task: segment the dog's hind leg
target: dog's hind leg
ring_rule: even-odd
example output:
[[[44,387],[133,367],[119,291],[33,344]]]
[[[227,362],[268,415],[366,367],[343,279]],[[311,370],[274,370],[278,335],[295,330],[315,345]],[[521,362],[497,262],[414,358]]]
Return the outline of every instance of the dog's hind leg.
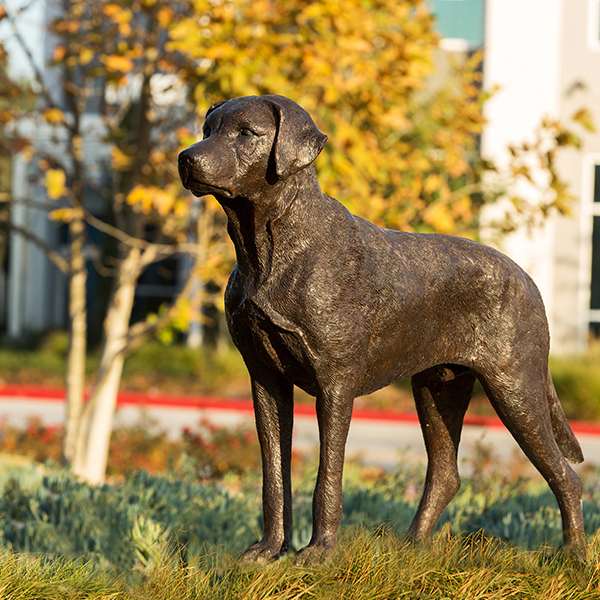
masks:
[[[547,389],[547,394],[549,405],[551,421],[555,439],[562,453],[569,462],[576,464],[583,462],[584,458],[581,448],[567,420],[553,384],[550,372],[548,370]]]
[[[263,515],[264,531],[262,539],[244,552],[243,559],[252,562],[263,562],[276,558],[289,549],[292,520],[291,463],[293,418],[293,385],[285,379],[270,374],[252,377],[252,389],[256,424],[261,450],[263,477]]]
[[[549,405],[547,397],[548,381],[547,369],[534,369],[531,363],[527,366],[513,365],[509,372],[502,372],[496,377],[492,375],[480,376],[481,382],[494,408],[523,451],[548,483],[556,498],[561,512],[565,550],[576,559],[585,560],[586,548],[582,509],[582,484],[578,476],[571,468],[563,455],[555,438],[551,416],[553,407]],[[575,459],[583,457],[575,451]]]
[[[472,370],[454,365],[446,365],[432,368],[413,376],[411,382],[416,406],[423,434],[428,457],[428,464],[424,491],[416,514],[409,530],[409,536],[416,540],[420,540],[430,536],[439,518],[460,487],[460,480],[457,463],[457,454],[464,416],[472,395],[476,376]]]

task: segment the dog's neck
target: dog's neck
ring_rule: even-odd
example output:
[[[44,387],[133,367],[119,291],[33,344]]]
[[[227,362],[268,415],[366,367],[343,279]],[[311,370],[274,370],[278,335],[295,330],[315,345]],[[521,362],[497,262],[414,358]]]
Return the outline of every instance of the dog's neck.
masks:
[[[256,199],[238,198],[230,199],[218,198],[228,217],[228,232],[235,246],[238,268],[242,275],[257,282],[263,281],[269,276],[274,260],[277,260],[277,236],[273,231],[288,218],[295,218],[299,208],[301,213],[307,203],[314,204],[314,198],[322,194],[314,167],[311,165],[304,170],[274,184],[268,188]]]

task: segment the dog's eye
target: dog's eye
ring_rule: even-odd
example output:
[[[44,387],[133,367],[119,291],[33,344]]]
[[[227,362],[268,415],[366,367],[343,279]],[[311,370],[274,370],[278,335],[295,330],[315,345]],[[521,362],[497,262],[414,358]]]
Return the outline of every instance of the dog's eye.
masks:
[[[210,128],[205,128],[203,132],[203,139],[204,139],[208,138],[211,134],[211,132]]]
[[[252,137],[256,135],[254,131],[249,128],[245,127],[243,128],[242,128],[240,132],[242,136],[248,137]]]

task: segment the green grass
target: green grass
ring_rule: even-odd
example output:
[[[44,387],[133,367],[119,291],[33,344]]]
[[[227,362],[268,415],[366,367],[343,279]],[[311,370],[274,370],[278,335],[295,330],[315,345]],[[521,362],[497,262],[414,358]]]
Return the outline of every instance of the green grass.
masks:
[[[591,343],[588,353],[582,356],[551,358],[550,367],[556,389],[562,405],[568,418],[580,420],[600,420],[600,342]]]
[[[292,565],[293,551],[274,564],[247,567],[238,562],[237,554],[260,535],[260,476],[257,472],[210,482],[199,480],[193,464],[185,459],[168,474],[133,473],[124,483],[93,488],[80,482],[62,468],[19,462],[0,468],[0,547],[5,548],[0,560],[0,598],[31,599],[78,598],[203,599],[398,598],[550,598],[600,598],[600,494],[598,470],[584,476],[584,511],[589,543],[589,565],[576,564],[560,553],[561,525],[555,502],[544,481],[519,478],[516,470],[489,463],[483,450],[475,459],[459,493],[443,515],[433,540],[425,545],[410,545],[402,538],[415,512],[424,473],[421,465],[405,465],[385,474],[350,463],[345,471],[344,514],[338,548],[330,564],[305,570]],[[310,502],[315,473],[313,464],[294,484],[294,523],[292,544],[296,550],[310,540]]]
[[[341,538],[338,550],[329,564],[309,569],[295,567],[287,557],[270,565],[246,566],[233,557],[216,553],[181,565],[165,554],[159,563],[147,570],[128,573],[98,572],[89,565],[62,559],[52,561],[39,557],[5,554],[0,560],[0,598],[33,600],[60,599],[228,600],[373,599],[421,599],[504,600],[508,598],[556,600],[597,599],[600,595],[600,574],[596,566],[599,547],[598,538],[590,543],[590,565],[575,564],[559,554],[548,557],[546,551],[524,552],[479,535],[463,538],[452,537],[444,530],[427,546],[411,546],[395,536],[349,528]]]
[[[349,463],[345,469],[343,522],[338,547],[331,563],[306,570],[292,565],[293,551],[271,565],[249,566],[238,563],[238,553],[260,536],[260,474],[251,472],[211,482],[199,479],[192,459],[183,459],[168,473],[152,475],[136,471],[120,485],[87,486],[56,465],[41,466],[26,460],[2,456],[0,472],[0,599],[9,599],[249,599],[409,599],[600,598],[600,471],[590,470],[584,474],[584,513],[589,542],[589,565],[573,563],[561,553],[561,523],[556,503],[543,480],[519,477],[519,465],[492,462],[484,446],[472,460],[460,491],[443,515],[432,542],[424,545],[411,545],[402,538],[414,514],[424,479],[423,466],[408,461],[387,473]],[[296,550],[309,541],[311,526],[310,506],[316,465],[311,464],[294,481],[294,522],[292,544]]]

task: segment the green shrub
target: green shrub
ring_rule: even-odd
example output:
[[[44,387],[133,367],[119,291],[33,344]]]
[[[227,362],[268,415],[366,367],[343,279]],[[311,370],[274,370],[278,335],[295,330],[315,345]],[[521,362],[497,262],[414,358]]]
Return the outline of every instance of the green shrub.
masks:
[[[174,344],[167,347],[157,340],[150,340],[126,358],[121,389],[145,392],[149,390],[166,395],[205,395],[250,397],[249,377],[239,352],[229,343],[216,350],[192,349],[182,344]],[[65,332],[53,332],[28,346],[7,345],[0,347],[0,382],[57,387],[64,385],[65,359],[68,340]],[[568,418],[578,420],[600,420],[600,341],[591,344],[587,354],[571,357],[551,357],[550,366],[556,388]],[[402,410],[413,410],[409,379],[368,397],[358,399],[356,405],[362,407]],[[487,402],[482,402],[483,390],[478,383],[475,392],[475,397],[470,410],[488,414],[491,410]],[[94,353],[88,357],[87,373],[93,374],[98,359]],[[313,403],[314,399],[299,391],[296,401]]]
[[[234,551],[241,544],[249,544],[259,535],[256,507],[241,492],[233,496],[224,488],[165,476],[152,476],[144,471],[137,472],[120,487],[111,486],[93,487],[78,481],[66,471],[54,467],[33,490],[22,487],[16,477],[5,484],[0,503],[0,535],[4,546],[20,552],[81,557],[105,568],[111,566],[129,570],[136,564],[147,564],[163,545],[171,543],[187,556],[201,554],[206,546],[222,545],[224,551]]]
[[[213,552],[237,553],[258,539],[261,533],[261,498],[259,473],[247,473],[241,477],[228,476],[219,481],[197,481],[198,467],[190,458],[182,458],[169,475],[151,475],[144,471],[135,472],[120,486],[91,487],[78,481],[62,468],[48,468],[44,478],[32,481],[30,472],[22,471],[27,483],[22,483],[20,474],[4,482],[0,502],[0,543],[7,548],[21,552],[80,557],[104,568],[113,566],[124,569],[154,564],[158,556],[173,553],[186,563],[198,556]],[[559,547],[561,539],[560,517],[553,497],[544,482],[515,480],[491,470],[475,479],[467,477],[461,489],[440,520],[437,531],[450,527],[454,534],[464,536],[480,532],[531,550],[549,544]],[[415,512],[423,479],[423,468],[419,466],[399,468],[368,483],[355,479],[346,481],[342,524],[344,529],[354,526],[399,535],[406,531]],[[303,478],[294,483],[294,520],[292,549],[296,550],[309,542],[311,530],[311,504],[314,469],[307,469]],[[587,534],[592,535],[600,529],[600,493],[597,488],[597,472],[586,485],[584,510]]]
[[[225,396],[232,395],[248,396],[250,392],[248,375],[241,356],[231,344],[225,344],[217,350],[193,349],[181,344],[174,344],[167,347],[157,340],[150,340],[127,357],[123,369],[122,389],[146,392],[149,388],[155,388],[162,394],[191,395],[212,394]],[[0,383],[54,387],[62,387],[64,383],[68,338],[67,333],[56,331],[26,345],[13,344],[0,346]],[[88,384],[92,383],[91,377],[97,368],[98,351],[89,353],[85,370],[88,375]]]
[[[576,420],[600,420],[600,344],[596,343],[591,346],[589,352],[585,355],[574,357],[551,358],[550,367],[555,387],[563,407],[568,418]]]
[[[128,357],[124,365],[123,378],[127,387],[140,389],[144,391],[153,386],[163,391],[166,385],[178,393],[207,393],[225,395],[233,382],[242,381],[245,385],[244,393],[249,393],[247,372],[240,354],[233,346],[226,346],[217,350],[193,349],[181,344],[176,344],[166,347],[158,341],[151,341],[144,344]]]

